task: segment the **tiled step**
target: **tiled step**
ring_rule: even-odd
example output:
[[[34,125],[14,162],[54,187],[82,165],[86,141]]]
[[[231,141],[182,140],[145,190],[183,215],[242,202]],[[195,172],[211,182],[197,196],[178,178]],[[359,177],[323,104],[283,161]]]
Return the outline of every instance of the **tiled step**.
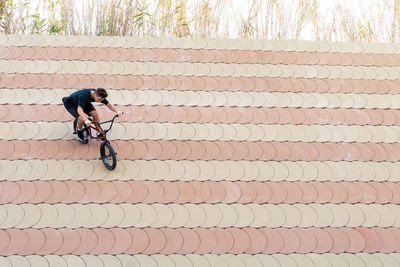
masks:
[[[253,160],[264,161],[345,161],[354,162],[359,161],[363,162],[376,161],[399,162],[400,145],[396,143],[340,143],[326,142],[322,143],[312,142],[284,142],[271,141],[267,142],[257,141],[205,141],[157,140],[117,140],[111,142],[114,149],[118,154],[118,158],[122,160],[135,160],[139,159],[148,160],[239,160],[251,161]],[[0,159],[84,159],[88,160],[99,158],[100,142],[91,142],[87,145],[83,145],[74,140],[0,140],[0,145],[4,148],[0,152]]]
[[[398,78],[400,73],[400,67],[354,66],[333,66],[321,65],[265,64],[210,63],[152,62],[108,61],[81,61],[59,60],[0,60],[0,73],[11,74],[15,73],[20,74],[30,73],[35,74],[43,73],[50,74],[108,74],[131,75],[159,75],[164,76],[168,75],[175,76],[208,76],[212,77],[217,76],[228,77],[279,77],[333,79],[342,79],[393,80]]]
[[[274,267],[285,266],[299,266],[306,267],[329,266],[343,266],[368,267],[368,264],[377,264],[373,266],[396,266],[400,263],[399,253],[391,253],[387,254],[381,253],[356,253],[358,254],[344,253],[337,254],[329,253],[308,253],[306,254],[276,254],[272,255],[262,254],[253,255],[245,254],[231,255],[233,254],[207,254],[201,255],[195,254],[181,255],[177,254],[167,255],[160,254],[148,255],[139,254],[133,255],[93,255],[87,254],[79,256],[75,255],[66,255],[62,256],[54,255],[41,256],[37,255],[25,256],[16,256],[0,257],[0,263],[7,267],[17,267],[24,266],[39,267],[62,266],[73,266],[77,267],[98,266],[127,267],[127,266],[150,267],[167,266],[186,267],[205,266],[203,267],[222,266],[258,267],[265,266],[270,266]]]
[[[83,227],[87,228],[100,227],[104,228],[119,227],[166,227],[170,228],[181,227],[189,228],[198,227],[208,228],[213,227],[221,228],[232,227],[264,227],[268,228],[321,227],[400,227],[400,208],[395,204],[351,204],[347,203],[339,204],[244,204],[235,203],[197,204],[188,203],[184,204],[163,204],[159,203],[151,204],[142,203],[132,204],[127,203],[119,204],[74,203],[69,205],[63,204],[3,204],[0,209],[1,215],[0,229],[16,228],[21,229],[32,227],[40,229],[45,228],[59,228],[63,227],[72,228]],[[91,202],[90,197],[83,202]]]
[[[95,61],[99,60],[110,61],[133,61],[156,62],[186,62],[215,63],[268,64],[288,64],[311,65],[331,65],[354,66],[397,66],[400,61],[400,56],[397,54],[359,53],[330,53],[298,52],[288,51],[282,52],[262,50],[242,50],[244,51],[233,50],[199,49],[143,48],[127,48],[95,47],[35,46],[2,46],[0,59],[11,60],[86,60]]]
[[[213,204],[218,203],[240,203],[275,204],[284,203],[288,204],[299,203],[309,204],[314,203],[351,203],[359,203],[400,204],[400,198],[398,194],[400,187],[399,182],[379,182],[375,181],[369,182],[337,182],[327,181],[303,182],[271,181],[267,182],[253,181],[138,181],[97,181],[83,180],[53,181],[37,180],[33,181],[17,181],[13,182],[7,181],[0,182],[0,204],[47,203],[51,204],[60,203],[113,203],[117,204],[128,203],[192,203],[196,204],[203,203]]]
[[[398,79],[390,80],[335,79],[302,78],[286,77],[287,78],[271,77],[248,77],[194,76],[131,75],[89,74],[33,74],[29,73],[23,74],[8,74],[0,73],[0,88],[48,88],[79,89],[87,87],[104,87],[110,89],[121,90],[119,89],[164,90],[197,91],[209,91],[280,92],[291,92],[298,93],[302,92],[355,93],[384,94],[398,94],[400,90]]]
[[[100,160],[47,160],[1,160],[0,176],[1,180],[17,181],[24,180],[30,181],[35,180],[57,180],[61,181],[70,180],[118,180],[125,181],[129,180],[146,181],[209,181],[281,181],[385,181],[398,182],[398,174],[400,166],[398,162],[364,162],[356,161],[352,162],[340,161],[336,162],[330,161],[294,161],[231,161],[225,160],[221,161],[209,160],[205,161],[197,160],[190,161],[186,160],[119,160],[116,169],[112,172],[106,172]],[[68,156],[71,151],[65,151],[64,157]]]
[[[119,122],[114,124],[112,129],[108,134],[108,140],[172,140],[187,141],[191,140],[202,141],[257,141],[268,142],[272,141],[283,142],[319,142],[346,143],[350,142],[367,143],[395,143],[399,141],[400,137],[400,126],[370,126],[348,125],[298,125],[260,124],[256,125],[252,124],[232,124],[186,123],[141,123]],[[66,140],[76,139],[73,135],[73,127],[71,122],[0,122],[0,140]],[[109,129],[110,123],[104,125],[103,129]]]
[[[118,106],[119,110],[123,111],[124,115],[117,119],[117,122],[142,122],[147,123],[152,122],[163,123],[167,122],[174,123],[218,123],[241,124],[252,124],[257,125],[261,124],[300,125],[363,125],[386,126],[400,126],[400,110],[392,109],[340,109],[318,108],[266,108],[244,107],[208,107],[186,106]],[[73,118],[63,105],[36,105],[23,104],[19,105],[0,105],[0,119],[4,122],[36,122],[40,121],[51,122],[71,122]],[[102,104],[95,108],[99,113],[101,120],[104,121],[112,119],[115,114]]]
[[[172,91],[144,90],[109,90],[109,101],[116,105],[131,106],[194,106],[205,107],[209,106],[222,107],[253,107],[260,108],[264,107],[293,108],[320,108],[371,109],[400,109],[399,95],[345,94],[317,93],[280,93],[258,92],[224,92],[210,91],[194,92]],[[62,98],[71,94],[76,90],[52,89],[2,89],[0,92],[0,104],[62,104]]]
[[[400,249],[398,245],[399,232],[397,228],[290,228],[277,228],[273,229],[265,228],[194,228],[190,229],[186,228],[95,228],[82,228],[70,229],[66,228],[56,229],[14,229],[0,230],[0,235],[8,238],[2,245],[0,255],[4,256],[37,254],[38,255],[80,255],[89,254],[93,255],[110,254],[114,255],[123,254],[133,255],[137,254],[152,255],[157,254],[168,255],[175,254],[179,255],[198,254],[258,254],[327,253],[398,253]],[[274,243],[269,243],[274,239]]]
[[[145,37],[104,36],[84,36],[66,35],[62,36],[50,35],[43,36],[39,35],[2,35],[0,41],[0,45],[5,46],[45,46],[78,47],[111,47],[134,48],[179,48],[186,49],[190,48],[197,49],[247,50],[280,51],[297,51],[346,53],[373,53],[396,54],[400,54],[400,46],[390,43],[347,42],[309,41],[281,40],[263,40],[226,39],[204,38],[167,38]]]

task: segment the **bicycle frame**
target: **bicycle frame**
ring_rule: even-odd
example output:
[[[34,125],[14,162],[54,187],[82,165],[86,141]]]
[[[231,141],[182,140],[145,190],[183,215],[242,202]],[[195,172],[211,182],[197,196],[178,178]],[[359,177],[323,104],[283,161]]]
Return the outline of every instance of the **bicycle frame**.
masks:
[[[84,126],[88,128],[89,132],[90,139],[100,139],[104,141],[108,141],[106,135],[108,131],[110,131],[113,125],[115,118],[119,116],[118,115],[114,115],[113,119],[99,123],[95,122],[90,118],[88,118],[92,121],[92,125],[90,126],[88,126],[90,127]],[[92,133],[92,129],[99,133],[104,133],[104,136],[102,137],[93,136]],[[109,128],[105,130],[102,129],[101,124],[110,123],[111,121],[111,124]],[[101,131],[100,131],[95,127],[93,125],[96,124],[100,127]]]

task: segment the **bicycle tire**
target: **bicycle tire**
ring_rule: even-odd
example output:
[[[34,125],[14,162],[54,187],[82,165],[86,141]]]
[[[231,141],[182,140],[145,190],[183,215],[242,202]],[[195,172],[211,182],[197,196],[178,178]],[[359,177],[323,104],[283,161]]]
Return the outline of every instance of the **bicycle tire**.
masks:
[[[100,153],[101,157],[100,158],[102,161],[105,167],[109,170],[114,170],[116,167],[117,163],[116,154],[110,143],[107,140],[106,142],[102,142],[100,146]],[[106,153],[106,149],[108,149],[109,154]]]
[[[89,134],[89,130],[86,128],[84,129],[86,133],[85,135],[85,139],[84,140],[80,140],[78,137],[78,141],[83,144],[87,144],[89,141],[89,137],[88,139]],[[78,119],[76,117],[73,123],[73,127],[74,133],[75,134],[77,135],[77,123]]]

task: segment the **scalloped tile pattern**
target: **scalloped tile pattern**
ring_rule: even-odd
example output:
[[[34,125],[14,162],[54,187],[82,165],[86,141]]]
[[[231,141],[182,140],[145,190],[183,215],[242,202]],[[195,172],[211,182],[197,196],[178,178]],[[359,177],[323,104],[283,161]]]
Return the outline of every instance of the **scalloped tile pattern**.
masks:
[[[129,38],[125,37],[2,35],[0,42],[0,266],[122,266],[302,266],[400,266],[400,185],[399,181],[400,135],[400,46],[391,44],[343,43],[292,41],[166,38]],[[61,98],[80,88],[108,88],[110,101],[125,113],[110,133],[110,141],[118,154],[118,166],[113,172],[106,171],[98,159],[99,142],[80,145],[72,136],[72,117],[62,106]],[[104,121],[114,116],[105,106],[97,105],[97,109]]]

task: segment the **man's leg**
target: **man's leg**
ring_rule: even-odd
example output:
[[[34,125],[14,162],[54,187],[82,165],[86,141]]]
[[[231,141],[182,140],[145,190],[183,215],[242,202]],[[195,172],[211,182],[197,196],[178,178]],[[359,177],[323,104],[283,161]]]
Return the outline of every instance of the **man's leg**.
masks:
[[[102,131],[99,125],[100,121],[100,118],[98,113],[97,110],[93,110],[89,112],[89,115],[92,116],[94,122],[97,122],[94,124],[96,129],[101,132]]]

